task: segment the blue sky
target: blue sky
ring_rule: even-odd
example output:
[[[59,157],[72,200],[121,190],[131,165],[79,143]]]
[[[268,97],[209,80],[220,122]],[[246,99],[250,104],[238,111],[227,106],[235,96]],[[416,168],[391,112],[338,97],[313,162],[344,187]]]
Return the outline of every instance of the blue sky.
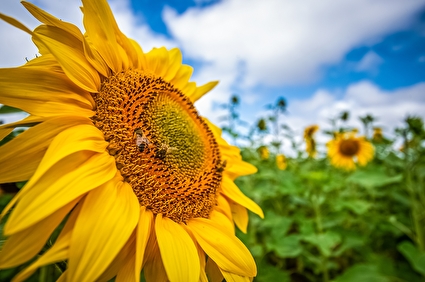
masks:
[[[242,119],[252,123],[260,117],[266,115],[265,105],[275,102],[278,97],[286,97],[288,104],[288,112],[283,121],[295,130],[300,136],[304,127],[316,122],[325,130],[328,125],[327,120],[337,115],[343,110],[350,110],[352,117],[349,122],[353,126],[361,126],[357,117],[370,113],[378,117],[377,125],[384,127],[384,132],[391,133],[395,126],[399,126],[406,115],[413,114],[425,117],[425,0],[298,0],[227,0],[219,1],[197,0],[188,1],[170,0],[165,1],[143,0],[110,0],[110,5],[123,32],[138,41],[146,52],[153,47],[181,48],[185,62],[194,67],[193,80],[202,84],[212,80],[220,80],[220,85],[196,104],[200,112],[217,123],[222,112],[216,105],[227,101],[232,94],[240,95],[242,102],[240,109]],[[33,56],[36,51],[27,35],[16,32],[5,23],[0,23],[0,36],[9,39],[7,44],[0,44],[0,67],[21,65],[24,58]],[[52,0],[31,1],[65,21],[73,22],[83,29],[81,21],[80,0],[69,0],[66,4]],[[15,0],[3,0],[0,4],[0,12],[13,16],[33,29],[37,24]]]

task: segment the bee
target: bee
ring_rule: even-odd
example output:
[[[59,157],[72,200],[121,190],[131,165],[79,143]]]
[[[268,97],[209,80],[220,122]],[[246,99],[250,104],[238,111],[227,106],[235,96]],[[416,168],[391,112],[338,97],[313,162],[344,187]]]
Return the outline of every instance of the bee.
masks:
[[[143,152],[147,146],[151,143],[147,137],[145,136],[140,128],[136,129],[134,133],[135,133],[135,140],[136,146],[138,146],[140,152]]]
[[[225,160],[217,166],[217,171],[221,173],[222,172],[223,172],[227,164],[227,160]]]
[[[172,151],[178,149],[174,147],[171,147],[165,143],[161,143],[158,150],[156,151],[155,156],[155,157],[160,159],[164,161],[168,153],[171,153]]]

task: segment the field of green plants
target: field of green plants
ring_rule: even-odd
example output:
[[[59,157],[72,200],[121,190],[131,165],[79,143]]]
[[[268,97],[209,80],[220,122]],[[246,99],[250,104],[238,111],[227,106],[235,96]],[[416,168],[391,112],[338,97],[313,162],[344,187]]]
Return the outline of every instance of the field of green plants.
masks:
[[[372,143],[375,151],[373,160],[365,166],[360,166],[350,171],[333,167],[325,151],[314,157],[309,157],[302,142],[295,142],[295,136],[289,127],[279,123],[279,117],[284,121],[285,104],[283,98],[269,108],[272,115],[260,119],[247,138],[237,132],[239,116],[237,112],[238,100],[235,96],[228,105],[223,105],[229,113],[225,120],[226,126],[222,129],[233,137],[234,143],[244,139],[250,141],[250,146],[242,146],[241,151],[244,159],[258,168],[258,173],[238,179],[237,184],[245,193],[261,206],[265,214],[264,220],[251,213],[247,235],[238,231],[238,236],[248,246],[255,258],[258,266],[258,275],[255,281],[335,281],[340,282],[375,281],[425,281],[425,134],[423,121],[415,116],[406,118],[403,128],[396,128],[393,139],[383,136],[381,129],[375,128],[375,135],[371,135],[375,118],[369,115],[361,118],[364,128],[370,134],[365,138]],[[347,111],[330,121],[334,131],[326,132],[331,140],[337,132],[353,131],[344,125],[349,116]],[[281,145],[284,140],[291,142],[296,157],[286,158],[286,164],[280,168],[277,159]],[[263,136],[267,133],[274,136],[272,142],[265,144]]]
[[[367,133],[366,140],[374,146],[374,157],[367,165],[351,170],[333,167],[325,151],[307,154],[302,136],[297,136],[290,127],[284,124],[286,104],[284,99],[280,99],[273,105],[267,106],[271,115],[260,119],[252,126],[241,121],[238,114],[239,98],[234,95],[229,103],[221,106],[228,114],[223,117],[222,129],[234,144],[239,144],[243,158],[258,168],[258,174],[237,178],[236,182],[243,192],[261,206],[265,215],[264,220],[251,213],[247,234],[237,231],[238,237],[248,246],[257,263],[258,275],[255,281],[263,282],[276,281],[295,281],[378,282],[425,281],[425,131],[423,121],[416,117],[406,117],[403,127],[396,129],[392,137],[384,136],[378,128],[372,135],[375,118],[370,115],[360,118],[364,125],[361,130]],[[354,132],[345,123],[349,116],[347,111],[330,121],[332,130],[325,132],[331,141],[340,132]],[[42,268],[33,276],[31,281],[49,281],[60,273],[60,264],[47,268]],[[0,211],[7,204],[16,188],[3,185],[0,197]],[[292,144],[293,157],[281,155],[283,141]],[[5,281],[20,269],[0,270],[0,281]],[[309,145],[314,152],[319,145],[311,135]],[[238,132],[242,128],[247,129],[245,135]]]

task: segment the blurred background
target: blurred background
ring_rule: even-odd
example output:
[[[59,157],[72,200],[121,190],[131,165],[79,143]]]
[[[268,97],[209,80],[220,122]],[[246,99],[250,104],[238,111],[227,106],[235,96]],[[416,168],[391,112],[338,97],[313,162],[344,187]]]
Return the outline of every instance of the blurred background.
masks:
[[[317,1],[305,0],[297,1],[267,0],[263,1],[245,0],[216,1],[212,0],[172,0],[164,1],[142,0],[110,0],[110,4],[121,29],[126,35],[138,41],[144,50],[148,51],[153,47],[165,46],[169,48],[178,47],[182,50],[184,62],[194,67],[193,81],[202,84],[212,80],[221,81],[215,90],[196,104],[202,115],[221,125],[227,122],[221,117],[226,114],[221,104],[228,102],[231,96],[239,96],[239,119],[250,124],[254,123],[268,112],[267,105],[275,103],[280,97],[284,97],[287,105],[284,122],[300,135],[304,127],[314,123],[330,128],[329,119],[335,118],[343,111],[350,111],[349,125],[361,128],[360,116],[372,115],[385,134],[392,134],[395,127],[401,125],[404,118],[409,114],[425,117],[425,0],[331,0]],[[17,66],[34,57],[37,52],[29,36],[4,22],[0,22],[0,33],[5,43],[0,45],[0,67]],[[40,0],[32,2],[63,20],[75,23],[83,30],[80,0],[61,1]],[[39,23],[15,0],[1,0],[0,11],[19,20],[33,29]],[[293,154],[289,142],[284,142],[282,149],[286,154]],[[247,135],[249,129],[241,127],[240,131]],[[317,139],[325,140],[323,134],[319,132]]]

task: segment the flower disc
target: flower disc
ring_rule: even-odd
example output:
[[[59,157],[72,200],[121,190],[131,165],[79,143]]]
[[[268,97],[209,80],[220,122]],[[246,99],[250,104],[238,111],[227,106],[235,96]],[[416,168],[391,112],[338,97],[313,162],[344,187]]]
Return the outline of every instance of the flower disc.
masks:
[[[137,70],[128,70],[107,78],[102,84],[100,92],[93,95],[97,106],[96,114],[93,118],[94,123],[104,134],[105,138],[109,143],[109,153],[115,157],[117,167],[126,181],[130,184],[141,205],[145,206],[156,214],[160,214],[177,222],[186,222],[189,218],[202,217],[207,218],[216,203],[216,196],[221,182],[223,167],[217,142],[207,125],[198,114],[192,103],[182,92],[160,78],[148,73]]]
[[[359,142],[355,139],[351,139],[353,138],[350,139],[342,140],[340,145],[339,148],[341,154],[345,156],[351,157],[356,155],[358,152],[360,147]]]

